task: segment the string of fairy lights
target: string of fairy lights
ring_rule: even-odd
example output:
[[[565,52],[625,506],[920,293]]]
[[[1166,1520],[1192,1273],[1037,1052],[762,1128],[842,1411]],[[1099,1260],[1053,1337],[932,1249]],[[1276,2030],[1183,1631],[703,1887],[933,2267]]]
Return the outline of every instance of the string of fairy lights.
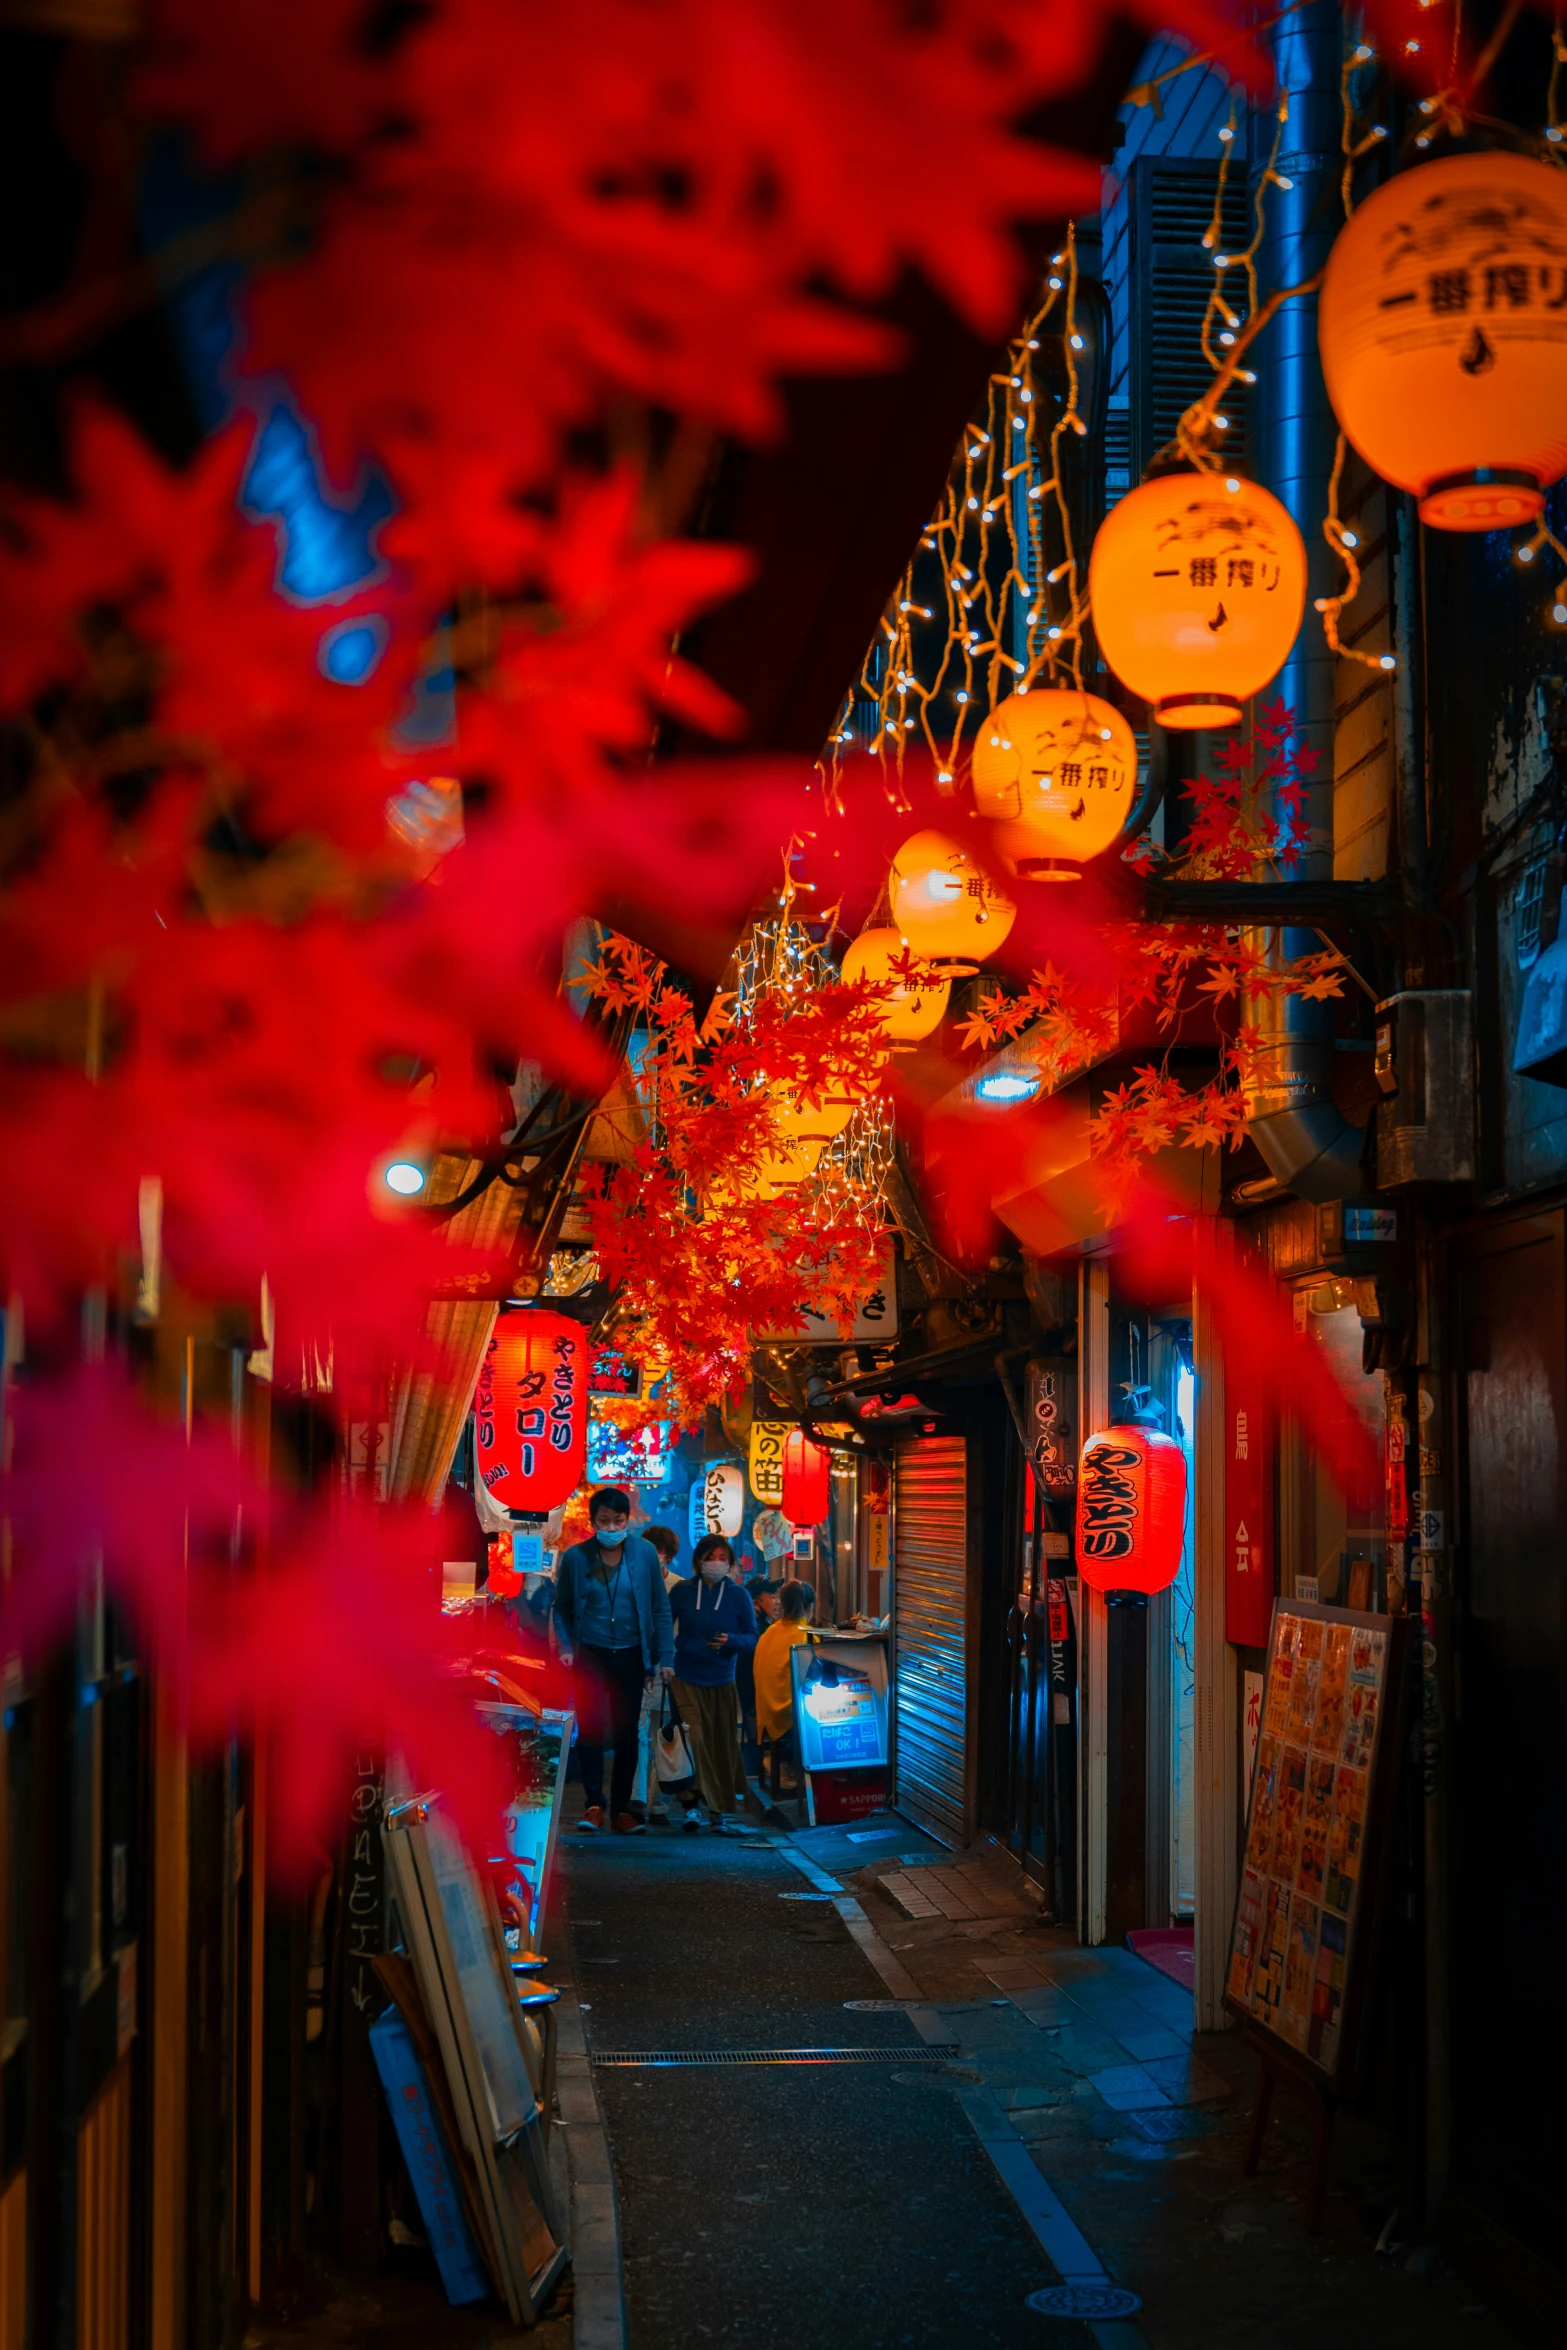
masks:
[[[967,428],[941,503],[918,543],[834,728],[820,769],[829,807],[841,810],[839,789],[846,752],[860,746],[881,763],[883,787],[894,806],[909,806],[899,779],[911,737],[924,740],[941,786],[953,785],[967,740],[997,701],[1038,681],[1082,687],[1083,634],[1087,611],[1063,460],[1064,446],[1088,432],[1079,410],[1080,358],[1087,342],[1078,317],[1079,277],[1075,233],[1053,257],[1036,306],[988,384],[984,414]],[[939,627],[939,659],[922,675],[920,639]],[[1040,361],[1048,346],[1065,394],[1058,398]],[[928,584],[934,570],[940,574],[939,598]]]
[[[1064,445],[1088,431],[1079,409],[1080,283],[1075,234],[1052,259],[1035,307],[989,384],[983,412],[966,430],[942,500],[901,580],[832,733],[819,769],[828,809],[842,814],[841,786],[847,754],[861,749],[877,761],[888,801],[906,810],[900,775],[911,744],[924,744],[940,788],[954,789],[980,724],[1003,698],[1041,683],[1082,689],[1087,593],[1062,459]],[[1225,465],[1226,395],[1257,380],[1246,355],[1284,302],[1315,291],[1317,279],[1262,296],[1257,277],[1270,191],[1293,188],[1279,161],[1289,117],[1288,97],[1280,96],[1269,154],[1255,180],[1250,241],[1234,250],[1224,242],[1225,198],[1241,139],[1237,105],[1217,133],[1220,155],[1212,216],[1203,240],[1215,271],[1199,333],[1213,379],[1153,462],[1215,472]],[[1392,134],[1378,110],[1386,89],[1382,56],[1362,32],[1349,29],[1342,63],[1340,193],[1345,220],[1354,213],[1357,170]],[[1339,511],[1348,446],[1340,433],[1321,529],[1344,570],[1342,589],[1315,602],[1327,642],[1337,655],[1384,674],[1397,666],[1392,652],[1367,652],[1342,638],[1340,620],[1363,586],[1359,534]],[[1453,6],[1447,84],[1422,102],[1413,149],[1488,119],[1464,108],[1459,90],[1461,6]],[[1567,43],[1558,20],[1554,27],[1540,154],[1567,168],[1567,126],[1563,114]],[[1515,551],[1525,567],[1549,548],[1560,564],[1551,618],[1567,626],[1567,547],[1542,516]],[[1168,83],[1213,61],[1201,53],[1179,61],[1129,92],[1130,104],[1158,106]],[[1445,0],[1421,0],[1434,13],[1430,37],[1410,33],[1401,46],[1411,59],[1443,37],[1434,15]],[[1481,82],[1516,13],[1508,10],[1469,80]],[[1053,394],[1041,354],[1057,359],[1066,394]],[[1046,569],[1046,515],[1057,539]]]
[[[811,1225],[823,1233],[848,1223],[879,1225],[886,1220],[886,1187],[894,1158],[895,1126],[891,1100],[881,1085],[864,1092],[847,1124],[825,1142],[813,1168],[794,1190]],[[839,983],[838,970],[826,943],[815,937],[794,911],[799,884],[786,870],[776,912],[751,923],[734,957],[734,1021],[743,1027],[764,996],[790,1006]]]

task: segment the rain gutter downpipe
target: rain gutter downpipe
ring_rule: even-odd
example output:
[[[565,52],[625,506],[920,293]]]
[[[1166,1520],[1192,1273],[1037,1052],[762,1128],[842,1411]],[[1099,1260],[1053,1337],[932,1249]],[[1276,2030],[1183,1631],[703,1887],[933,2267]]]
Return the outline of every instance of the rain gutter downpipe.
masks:
[[[1307,836],[1293,865],[1258,874],[1302,882],[1331,881],[1333,874],[1333,784],[1336,662],[1315,609],[1316,599],[1334,592],[1336,563],[1322,533],[1338,428],[1327,397],[1317,348],[1317,300],[1314,294],[1285,303],[1259,339],[1254,419],[1257,476],[1282,501],[1301,531],[1308,553],[1307,610],[1275,691],[1296,713],[1296,741],[1316,757],[1300,803]],[[1339,227],[1341,12],[1334,0],[1311,0],[1276,23],[1271,39],[1279,86],[1289,105],[1277,170],[1290,185],[1266,190],[1260,278],[1265,290],[1302,283],[1321,269]],[[1334,1047],[1332,1005],[1281,995],[1263,999],[1255,1018],[1254,1074],[1247,1086],[1248,1130],[1274,1178],[1311,1202],[1339,1199],[1361,1192],[1362,1132],[1339,1111],[1332,1097]],[[1272,965],[1287,963],[1321,949],[1315,929],[1292,927],[1251,932]]]

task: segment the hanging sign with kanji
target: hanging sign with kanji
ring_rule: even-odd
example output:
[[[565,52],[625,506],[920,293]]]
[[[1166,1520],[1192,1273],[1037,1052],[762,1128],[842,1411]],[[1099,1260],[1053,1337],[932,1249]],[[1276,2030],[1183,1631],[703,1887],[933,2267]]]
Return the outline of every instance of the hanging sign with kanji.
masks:
[[[1274,1596],[1274,1416],[1271,1404],[1258,1388],[1231,1376],[1226,1382],[1224,1429],[1225,1638],[1235,1646],[1262,1647],[1268,1643]]]

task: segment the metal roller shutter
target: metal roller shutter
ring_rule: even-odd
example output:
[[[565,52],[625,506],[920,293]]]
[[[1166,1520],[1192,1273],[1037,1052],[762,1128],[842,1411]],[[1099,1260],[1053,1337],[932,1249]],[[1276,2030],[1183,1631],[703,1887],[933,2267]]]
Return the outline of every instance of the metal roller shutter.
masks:
[[[961,1437],[931,1437],[898,1447],[894,1467],[895,1802],[902,1811],[948,1844],[960,1847],[969,1840],[966,1613],[967,1545],[966,1441]]]

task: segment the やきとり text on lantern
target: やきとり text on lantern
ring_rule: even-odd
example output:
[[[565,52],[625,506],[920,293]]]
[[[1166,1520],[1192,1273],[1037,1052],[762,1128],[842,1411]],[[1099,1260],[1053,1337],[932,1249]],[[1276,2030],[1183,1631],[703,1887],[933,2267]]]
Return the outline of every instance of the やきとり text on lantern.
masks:
[[[1083,1448],[1079,1467],[1077,1525],[1078,1568],[1083,1582],[1099,1592],[1153,1595],[1171,1586],[1179,1573],[1185,1536],[1187,1467],[1183,1449],[1156,1425],[1153,1406],[1090,1438]]]
[[[1170,729],[1227,728],[1240,723],[1245,702],[1272,682],[1291,651],[1303,617],[1307,578],[1306,548],[1290,514],[1273,494],[1233,473],[1182,473],[1160,476],[1135,488],[1114,507],[1093,542],[1089,582],[1093,622],[1106,663],[1125,686],[1152,706],[1155,718]]]
[[[476,1387],[474,1410],[476,1475],[498,1507],[529,1514],[546,1513],[569,1497],[582,1478],[585,1461],[590,1344],[582,1324],[545,1309],[501,1313],[489,1342]]]
[[[1567,173],[1517,154],[1485,153],[1444,157],[1398,174],[1359,206],[1331,249],[1319,302],[1319,342],[1328,397],[1350,443],[1384,479],[1418,495],[1422,520],[1438,529],[1484,531],[1531,522],[1543,510],[1545,489],[1567,470]]]

